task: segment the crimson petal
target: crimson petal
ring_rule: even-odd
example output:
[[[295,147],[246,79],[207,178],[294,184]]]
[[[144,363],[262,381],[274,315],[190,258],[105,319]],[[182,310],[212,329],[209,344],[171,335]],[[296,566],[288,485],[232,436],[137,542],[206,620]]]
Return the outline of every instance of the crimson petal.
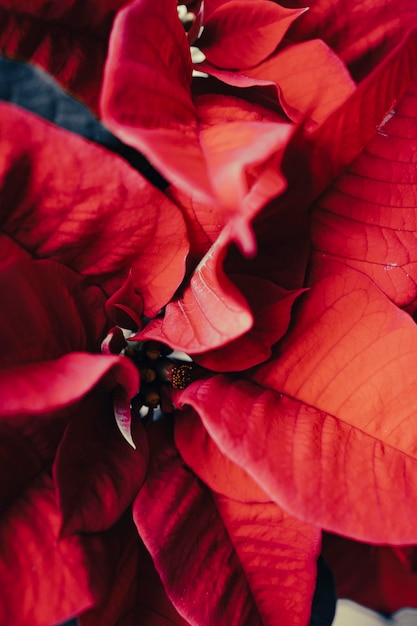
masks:
[[[0,310],[1,346],[0,357],[0,367],[4,368],[55,359],[73,351],[97,351],[107,324],[104,313],[104,296],[97,287],[87,285],[84,279],[67,268],[55,262],[43,261],[19,260],[0,265],[0,289],[2,296],[2,306]]]
[[[415,70],[417,59],[417,34],[413,33],[390,52],[370,75],[360,83],[355,91],[311,136],[314,146],[314,152],[311,161],[312,200],[325,190],[332,181],[355,159],[375,133],[377,128],[391,110],[393,105],[406,91],[415,78]]]
[[[214,102],[205,107],[205,98],[200,102],[193,103],[191,88],[191,59],[187,40],[177,15],[176,7],[161,0],[151,1],[134,2],[121,12],[115,22],[106,69],[101,103],[103,118],[115,134],[128,144],[143,152],[165,177],[199,202],[219,202],[229,214],[234,212],[249,192],[247,185],[253,174],[251,168],[262,168],[271,160],[275,161],[263,176],[262,182],[254,191],[254,197],[246,201],[253,215],[269,199],[283,190],[285,183],[274,157],[282,153],[290,139],[292,128],[281,119],[264,120],[255,106],[249,119],[246,111],[236,106],[232,116],[227,110],[228,104]],[[152,34],[159,29],[164,42],[163,48],[156,47]],[[143,36],[141,27],[145,20],[150,21],[147,33]],[[248,103],[242,103],[243,109],[248,108]]]
[[[134,285],[144,298],[146,314],[153,315],[171,297],[183,275],[185,258],[188,248],[185,226],[181,213],[167,198],[119,158],[71,133],[55,127],[31,114],[9,104],[0,103],[0,124],[2,135],[0,174],[3,192],[0,215],[0,230],[6,239],[10,238],[34,256],[51,258],[100,283],[111,293],[119,287],[132,265]]]
[[[304,295],[307,305],[298,321],[296,335],[288,341],[281,357],[260,368],[255,376],[260,385],[249,381],[217,376],[200,383],[194,383],[183,391],[177,401],[192,405],[198,412],[209,433],[223,452],[248,472],[277,503],[297,517],[331,530],[366,541],[395,543],[416,542],[416,529],[412,522],[417,490],[414,478],[416,466],[411,389],[415,387],[415,349],[417,336],[414,324],[408,316],[389,304],[364,275],[349,276],[346,269],[337,279],[334,273],[313,293]],[[380,394],[369,393],[370,388],[384,390],[383,401]],[[235,415],[244,415],[245,419],[237,420]],[[351,315],[341,315],[347,308]]]
[[[0,49],[5,55],[31,61],[42,67],[55,77],[59,82],[90,105],[93,109],[97,109],[97,104],[110,29],[114,16],[127,0],[109,0],[105,2],[93,0],[80,4],[74,0],[38,0],[34,2],[24,0],[17,4],[3,0],[0,4]]]
[[[297,41],[315,38],[321,38],[333,49],[350,68],[356,80],[360,80],[381,62],[399,41],[415,27],[417,10],[414,0],[406,0],[399,5],[395,0],[391,0],[381,3],[377,3],[372,0],[355,0],[349,5],[350,11],[346,13],[346,6],[342,0],[318,0],[309,5],[309,10],[301,19],[296,21],[291,29],[290,37]],[[302,0],[287,0],[286,5],[295,8],[305,5]]]
[[[417,207],[416,200],[417,179],[414,162],[417,149],[417,117],[413,108],[417,97],[417,83],[415,79],[407,92],[400,100],[362,152],[319,200],[313,211],[313,239],[319,258],[324,253],[327,258],[337,260],[368,275],[394,303],[400,306],[407,306],[417,297],[416,230]],[[313,274],[312,281],[319,277]]]
[[[177,608],[192,623],[204,625],[208,623],[232,623],[237,614],[242,623],[259,624],[305,624],[310,612],[315,583],[317,549],[320,543],[320,532],[289,517],[272,503],[244,504],[219,494],[213,497],[184,466],[175,449],[169,443],[154,461],[150,474],[134,505],[134,517],[140,533],[152,555],[167,590]],[[297,553],[302,563],[297,581],[302,587],[299,606],[294,610],[295,579],[288,575],[288,552],[298,542]],[[240,480],[247,480],[247,476],[237,468],[234,476]],[[193,589],[183,584],[182,575],[193,580]],[[214,567],[218,567],[215,579],[211,574]]]
[[[271,54],[281,41],[288,28],[306,9],[287,9],[272,2],[261,0],[249,5],[243,0],[230,0],[222,4],[215,9],[204,24],[204,31],[197,43],[206,56],[209,62],[221,68],[242,70],[256,65],[262,61]]]
[[[75,536],[64,539],[58,538],[62,519],[56,503],[51,477],[43,473],[33,484],[2,516],[0,523],[0,545],[2,557],[0,564],[0,577],[2,588],[0,599],[0,622],[17,626],[46,626],[52,623],[58,623],[78,614],[101,599],[109,583],[107,558],[102,541],[98,536]],[[51,581],[53,581],[53,593],[51,593]]]
[[[222,265],[228,233],[224,232],[200,263],[193,274],[181,298],[168,304],[163,318],[152,320],[136,338],[141,339],[154,339],[184,352],[193,353],[215,348],[243,334],[252,326],[253,318],[245,299],[223,271]]]
[[[194,360],[202,366],[214,371],[223,372],[241,371],[252,367],[267,360],[271,355],[271,346],[283,336],[287,329],[290,321],[292,304],[304,290],[287,291],[267,280],[253,276],[240,274],[230,276],[247,299],[254,318],[254,323],[251,329],[241,337],[230,342],[221,348],[194,355]]]
[[[137,423],[134,430],[135,450],[123,440],[114,421],[111,399],[108,394],[98,394],[84,403],[83,410],[73,417],[68,424],[56,454],[54,464],[54,480],[63,517],[63,527],[61,532],[65,536],[81,532],[98,532],[108,529],[119,519],[126,508],[130,505],[144,480],[148,457],[148,448],[145,433],[141,425]]]
[[[137,533],[136,527],[129,527],[123,531],[128,540],[125,548],[120,558],[111,589],[102,602],[79,617],[78,621],[81,626],[115,626],[138,626],[186,626],[190,623],[184,620],[177,612],[166,595],[164,588],[150,556]]]
[[[19,365],[2,370],[0,382],[0,395],[2,399],[1,416],[8,417],[21,414],[32,415],[47,413],[65,407],[83,397],[99,382],[105,390],[113,389],[117,384],[121,384],[125,389],[129,397],[133,397],[139,388],[138,375],[136,368],[126,359],[122,357],[82,353],[75,352],[54,360],[28,365]]]
[[[256,67],[245,71],[245,76],[251,78],[256,86],[258,80],[263,84],[268,83],[276,86],[278,99],[285,113],[295,122],[303,122],[309,118],[315,123],[320,124],[348,98],[353,93],[355,85],[342,61],[320,40],[311,40],[300,44],[289,46]],[[228,78],[216,73],[217,77],[228,82]]]

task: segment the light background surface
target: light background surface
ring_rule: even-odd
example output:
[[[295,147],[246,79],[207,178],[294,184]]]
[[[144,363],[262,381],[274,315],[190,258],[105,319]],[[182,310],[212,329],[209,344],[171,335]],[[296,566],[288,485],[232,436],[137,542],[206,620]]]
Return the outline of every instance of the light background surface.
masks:
[[[333,626],[417,626],[417,610],[409,609],[403,609],[395,614],[392,619],[387,619],[365,608],[347,600],[339,600],[337,604],[337,608]]]

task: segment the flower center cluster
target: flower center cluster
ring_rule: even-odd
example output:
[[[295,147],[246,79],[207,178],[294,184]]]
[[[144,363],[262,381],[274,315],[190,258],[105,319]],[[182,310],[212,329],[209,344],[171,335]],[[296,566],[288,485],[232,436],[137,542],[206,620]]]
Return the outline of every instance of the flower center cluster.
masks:
[[[128,341],[128,345],[124,350],[125,355],[133,361],[138,369],[140,376],[140,391],[131,402],[134,412],[146,417],[159,407],[162,412],[169,412],[173,410],[172,402],[170,397],[172,389],[183,389],[195,379],[196,367],[191,361],[186,360],[187,356],[183,355],[184,360],[172,357],[173,351],[165,345],[156,341]]]
[[[203,52],[198,47],[194,45],[200,36],[204,28],[202,24],[204,11],[204,2],[201,0],[196,0],[187,5],[178,3],[177,8],[178,16],[185,30],[190,46],[190,52],[193,65],[197,65],[203,62],[206,58]],[[195,69],[193,71],[193,77],[207,77],[208,75]]]

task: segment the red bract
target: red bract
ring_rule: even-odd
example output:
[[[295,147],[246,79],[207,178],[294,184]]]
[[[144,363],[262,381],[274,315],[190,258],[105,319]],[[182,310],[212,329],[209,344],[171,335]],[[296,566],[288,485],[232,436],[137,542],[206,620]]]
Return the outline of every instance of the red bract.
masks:
[[[168,438],[163,442],[158,439],[159,449],[150,468],[147,480],[134,503],[134,519],[145,544],[151,552],[166,589],[181,614],[192,624],[231,623],[237,619],[243,624],[306,624],[309,617],[312,596],[314,591],[317,553],[320,543],[320,534],[317,530],[292,518],[269,500],[242,469],[234,465],[217,450],[204,449],[210,459],[212,493],[192,474]],[[185,454],[185,461],[200,475],[200,461],[195,457],[202,452],[199,445],[191,454]],[[187,414],[192,421],[182,429],[186,443],[193,434],[192,422],[198,416]],[[216,466],[211,462],[220,456],[222,461],[221,472],[216,475]],[[230,472],[233,478],[225,490],[225,479]],[[237,489],[244,489],[246,493],[242,501]],[[292,582],[297,579],[297,592]],[[287,568],[291,569],[292,574],[289,578]]]
[[[107,51],[107,42],[113,19],[117,11],[125,4],[126,0],[87,1],[81,4],[73,0],[55,1],[38,0],[34,2],[30,0],[15,1],[1,0],[0,5],[0,48],[3,54],[18,59],[29,60],[47,70],[64,86],[79,97],[95,110],[97,107],[102,77],[102,73]]]
[[[386,55],[401,41],[404,35],[414,30],[417,8],[413,0],[406,0],[399,5],[394,2],[376,2],[372,0],[355,0],[349,5],[354,17],[346,12],[346,5],[340,0],[314,0],[309,6],[309,10],[302,20],[296,21],[290,32],[291,38],[295,41],[309,40],[316,37],[323,39],[338,55],[348,66],[356,81],[362,79],[383,60]],[[285,5],[294,9],[303,6],[303,2],[299,0],[286,0]]]
[[[0,265],[0,279],[3,305],[1,315],[2,342],[0,427],[2,434],[2,471],[1,504],[3,515],[0,532],[3,560],[1,571],[2,590],[0,612],[4,623],[12,618],[14,624],[49,624],[61,621],[100,600],[110,581],[109,573],[118,554],[118,545],[96,534],[115,524],[130,503],[143,480],[147,456],[147,443],[139,429],[134,435],[138,450],[128,449],[119,441],[112,411],[112,391],[121,386],[130,397],[138,388],[137,372],[125,359],[86,352],[98,348],[96,337],[104,331],[103,296],[96,287],[90,287],[72,271],[52,261],[20,260]],[[74,530],[91,532],[89,536],[61,538]],[[51,596],[51,579],[58,593]]]
[[[102,116],[111,129],[125,141],[141,150],[169,179],[194,199],[208,203],[219,202],[228,217],[236,215],[248,219],[258,211],[261,205],[282,191],[286,184],[278,169],[280,158],[291,135],[291,127],[280,114],[249,101],[245,102],[231,94],[220,94],[216,88],[206,88],[205,83],[192,86],[192,67],[188,39],[178,18],[175,4],[164,0],[155,3],[135,2],[119,14],[112,33],[102,96]],[[139,40],[137,35],[145,19],[150,28]],[[153,44],[156,31],[165,43],[160,49]],[[244,236],[236,232],[235,237],[245,246]],[[130,80],[133,72],[136,77],[135,81]]]
[[[2,572],[7,590],[20,569],[24,602],[16,608],[16,595],[5,598],[4,605],[16,624],[55,622],[92,606],[83,619],[86,626],[148,619],[151,623],[307,625],[310,618],[322,528],[364,541],[399,545],[394,554],[406,563],[412,555],[402,544],[417,542],[414,515],[417,501],[415,404],[417,332],[408,311],[414,313],[416,296],[413,277],[415,222],[414,138],[415,116],[407,101],[414,97],[416,46],[414,37],[402,38],[408,26],[392,30],[390,4],[381,12],[363,4],[380,21],[370,29],[368,50],[362,37],[354,54],[346,53],[357,27],[348,28],[344,46],[338,3],[334,50],[344,50],[343,61],[321,41],[297,35],[297,26],[308,14],[258,0],[243,14],[243,2],[210,3],[203,38],[211,78],[193,82],[188,41],[172,2],[136,0],[118,14],[113,31],[102,94],[103,116],[120,137],[144,152],[176,186],[165,195],[150,187],[120,159],[9,105],[2,105],[2,231],[4,276],[16,287],[3,322],[5,358],[0,386],[6,446],[1,461],[14,468],[15,480],[4,483],[4,507],[8,507],[4,537],[9,541],[11,519],[18,531],[10,552],[15,568]],[[190,352],[197,363],[212,369],[179,392],[170,393],[167,380],[153,393],[173,411],[174,427],[164,418],[145,432],[128,405],[139,388],[138,374],[126,358],[111,355],[124,341],[118,330],[103,344],[108,354],[96,354],[108,328],[102,292],[110,296],[106,309],[120,325],[144,327],[134,339],[158,342],[139,346],[146,363],[165,358],[164,345]],[[373,68],[365,57],[361,72],[366,77],[356,88],[342,61],[357,62],[378,47],[383,32],[391,53]],[[112,528],[119,542],[109,535],[109,562],[100,577],[87,552],[100,533]],[[58,573],[67,602],[47,605],[47,567]],[[133,501],[133,519],[154,564],[150,564],[123,513]],[[41,511],[34,519],[41,539],[33,544],[24,497]],[[111,400],[122,397],[116,416],[137,450],[126,445],[115,425]],[[323,194],[311,209],[313,250],[305,272],[309,244],[307,210],[319,194]],[[232,241],[248,254],[255,251],[253,232],[258,236],[259,256],[243,262]],[[140,581],[150,579],[154,593],[146,608]],[[106,597],[108,564],[120,576]],[[29,590],[37,572],[42,578],[36,603]],[[249,46],[241,57],[231,46],[245,36]],[[66,565],[68,552],[74,558],[75,584]],[[24,561],[24,542],[35,546],[32,557]],[[398,607],[397,598],[382,607],[388,611]],[[202,371],[189,364],[195,378]],[[50,500],[53,483],[58,500]],[[331,39],[325,24],[322,39]]]
[[[126,444],[117,429],[113,413],[113,397],[116,391],[131,399],[139,388],[137,371],[126,359],[98,353],[109,324],[104,312],[105,294],[124,282],[130,270],[131,301],[138,309],[137,313],[156,311],[171,296],[181,278],[187,247],[184,221],[174,205],[118,158],[11,105],[1,104],[1,252],[0,281],[2,285],[1,338],[1,413],[3,481],[1,494],[4,517],[1,537],[7,566],[2,571],[1,615],[16,624],[49,624],[59,622],[101,601],[111,581],[111,573],[124,547],[123,534],[118,537],[118,520],[134,498],[143,480],[147,461],[147,443],[141,424],[133,424],[132,433],[136,451]],[[170,225],[175,225],[175,237],[164,231],[168,216]],[[84,540],[74,536],[75,532],[90,533]],[[59,587],[51,601],[52,580]],[[116,534],[99,534],[114,526]],[[48,261],[32,261],[30,257],[47,257]],[[163,246],[165,257],[154,255]]]
[[[2,211],[0,216],[1,258],[10,259],[11,255],[19,257],[23,251],[41,258],[54,259],[97,282],[110,294],[121,285],[131,269],[134,286],[144,300],[144,312],[153,316],[174,293],[183,276],[185,259],[188,249],[185,225],[180,212],[167,198],[118,157],[68,132],[61,130],[33,115],[9,104],[0,103],[0,122],[2,145],[0,160],[0,172],[2,191]]]

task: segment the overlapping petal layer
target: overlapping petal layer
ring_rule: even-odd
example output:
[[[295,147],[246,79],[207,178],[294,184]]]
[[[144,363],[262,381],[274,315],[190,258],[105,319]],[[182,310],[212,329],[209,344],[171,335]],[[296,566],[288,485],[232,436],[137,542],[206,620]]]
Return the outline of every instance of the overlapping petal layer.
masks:
[[[137,497],[134,507],[134,518],[145,544],[150,551],[169,595],[179,611],[192,623],[203,625],[209,623],[232,623],[238,615],[241,623],[262,624],[305,624],[311,611],[311,601],[314,590],[317,552],[320,539],[318,530],[301,523],[287,515],[273,503],[249,504],[235,500],[233,493],[227,495],[211,494],[186,467],[172,444],[167,443],[155,458],[147,481]],[[288,546],[293,544],[296,536],[295,561],[288,562]],[[232,473],[242,481],[251,480],[236,466]],[[193,579],[192,588],[184,582]],[[226,467],[231,462],[225,459]]]
[[[88,287],[84,278],[56,262],[21,259],[0,265],[0,283],[6,308],[2,308],[1,325],[2,344],[7,351],[1,354],[0,425],[2,440],[0,462],[3,475],[0,506],[3,512],[0,540],[2,544],[3,564],[0,574],[3,590],[0,600],[3,622],[13,618],[13,623],[42,625],[58,622],[77,614],[99,600],[110,581],[108,574],[112,565],[112,543],[93,535],[88,538],[61,538],[62,526],[67,533],[76,530],[98,531],[113,526],[131,502],[143,479],[146,462],[146,444],[140,428],[135,435],[138,450],[127,449],[117,430],[112,413],[111,391],[120,386],[130,398],[138,389],[138,371],[125,359],[78,351],[99,348],[98,336],[105,327],[102,292],[96,287]],[[56,466],[52,483],[49,473],[55,457]],[[51,600],[51,579],[56,592]],[[57,502],[55,488],[59,494]]]
[[[123,528],[123,532],[128,540],[119,560],[111,588],[105,598],[97,606],[80,616],[78,620],[81,626],[113,626],[117,624],[125,626],[135,626],[139,623],[143,626],[186,626],[190,623],[179,615],[169,600],[150,556],[138,535],[136,527],[132,523]]]
[[[286,47],[254,67],[242,69],[238,72],[226,71],[213,66],[207,62],[200,64],[199,69],[229,85],[245,89],[254,88],[252,97],[268,104],[273,109],[280,104],[284,112],[292,121],[305,124],[306,128],[310,128],[325,121],[330,114],[338,108],[354,91],[355,85],[342,61],[323,41],[317,39]]]
[[[0,565],[0,577],[2,589],[0,597],[0,619],[5,624],[43,626],[60,622],[73,616],[100,600],[110,582],[107,575],[110,553],[108,545],[97,535],[81,536],[59,539],[59,533],[62,520],[60,511],[56,503],[51,477],[44,473],[3,513],[0,525],[0,544],[2,557]],[[50,593],[52,579],[54,593]]]
[[[255,380],[263,386],[258,388],[248,381],[235,382],[231,379],[214,378],[183,391],[182,400],[191,403],[198,411],[210,432],[225,453],[242,466],[276,499],[295,514],[338,532],[366,540],[392,542],[416,541],[414,525],[410,523],[416,496],[414,476],[415,470],[414,388],[417,332],[413,319],[393,306],[364,275],[335,264],[325,264],[325,277],[306,294],[292,334],[282,347],[280,355],[257,372]],[[242,414],[242,420],[236,420],[236,413]]]
[[[120,285],[132,265],[134,286],[143,295],[145,312],[155,314],[172,295],[183,276],[185,259],[188,249],[185,226],[181,213],[167,198],[119,158],[10,104],[0,103],[0,117],[2,148],[0,165],[2,192],[0,213],[2,242],[11,239],[25,251],[38,258],[54,259],[89,277],[111,292]]]
[[[243,0],[230,0],[219,5],[210,13],[208,18],[204,23],[204,30],[198,42],[199,47],[203,50],[209,62],[221,68],[228,69],[245,69],[259,64],[273,52],[281,41],[288,28],[306,9],[291,10],[267,0],[261,0],[248,6]]]
[[[213,101],[208,102],[204,96],[194,98],[191,88],[192,65],[187,38],[178,19],[175,6],[160,0],[151,4],[143,1],[133,3],[118,15],[112,35],[101,101],[103,118],[115,134],[144,153],[155,166],[173,183],[200,202],[220,202],[229,213],[239,211],[239,205],[250,192],[251,169],[263,167],[277,154],[282,153],[290,137],[290,128],[282,117],[268,118],[259,111],[259,106],[242,101],[240,107],[234,106],[231,117],[228,100],[212,93]],[[274,166],[275,180],[274,195],[280,192],[284,185],[278,169]],[[163,34],[164,47],[160,49],[154,45],[153,32],[156,28]],[[137,40],[144,19],[152,19],[149,32]],[[261,205],[258,200],[253,212],[258,211]],[[167,102],[166,93],[171,96]]]
[[[417,83],[414,79],[411,86],[360,155],[332,185],[316,204],[313,214],[313,241],[319,257],[323,254],[360,271],[369,276],[391,300],[401,307],[413,302],[417,296],[417,259],[416,254],[417,180],[415,168],[417,149],[417,117],[415,111],[415,104],[417,100]]]
[[[114,16],[120,7],[126,4],[126,0],[110,0],[103,2],[93,0],[80,4],[74,0],[52,1],[41,0],[34,2],[24,0],[17,2],[3,0],[0,4],[0,49],[3,54],[36,63],[56,77],[58,81],[96,110],[100,91],[103,67],[106,58],[108,38]]]
[[[152,320],[137,337],[143,339],[153,339],[188,353],[201,352],[211,348],[216,348],[241,335],[250,329],[253,322],[253,318],[245,299],[224,272],[222,262],[225,252],[225,237],[221,236],[204,257],[194,272],[181,298],[168,304],[166,308],[164,317]]]
[[[325,41],[341,58],[348,65],[356,80],[360,80],[379,64],[402,38],[406,34],[415,28],[417,8],[413,0],[406,0],[400,4],[391,0],[376,2],[372,0],[356,0],[350,4],[350,11],[346,12],[346,6],[341,0],[316,0],[309,4],[309,10],[302,19],[295,22],[289,35],[295,40],[306,40],[319,37]],[[286,0],[285,5],[294,8],[305,6],[301,0]]]

